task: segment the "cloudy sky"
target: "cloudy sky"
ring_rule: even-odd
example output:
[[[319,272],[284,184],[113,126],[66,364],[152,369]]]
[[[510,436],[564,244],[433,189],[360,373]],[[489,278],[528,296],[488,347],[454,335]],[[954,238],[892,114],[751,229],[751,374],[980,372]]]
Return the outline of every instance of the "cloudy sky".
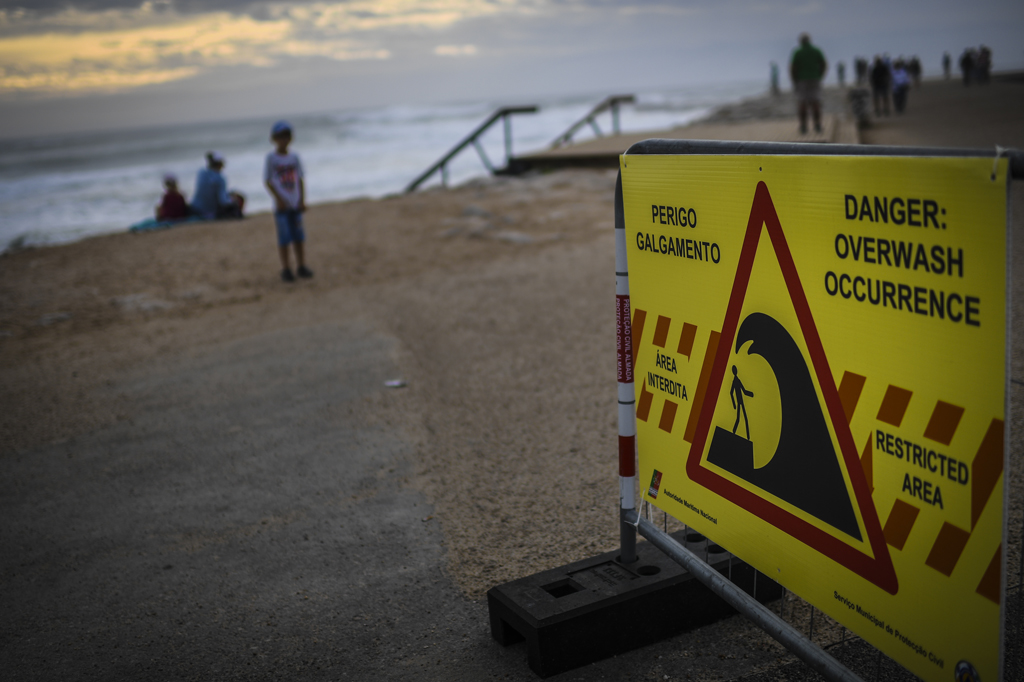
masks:
[[[957,56],[965,46],[985,43],[993,48],[996,68],[1024,68],[1024,48],[1019,38],[1024,22],[1024,1],[1011,0],[699,0],[622,2],[614,0],[374,0],[270,2],[239,0],[0,0],[0,137],[294,113],[394,104],[486,100],[514,103],[560,94],[609,93],[767,78],[769,61],[785,64],[799,32],[808,30],[832,62],[884,51],[920,55],[927,73],[937,73],[943,49]]]

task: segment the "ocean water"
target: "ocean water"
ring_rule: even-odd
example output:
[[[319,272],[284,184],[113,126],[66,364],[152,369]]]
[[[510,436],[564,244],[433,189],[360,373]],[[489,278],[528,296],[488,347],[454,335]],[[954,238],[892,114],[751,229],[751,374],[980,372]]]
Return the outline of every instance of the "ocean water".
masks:
[[[227,159],[224,171],[229,187],[247,195],[246,213],[270,211],[271,201],[262,183],[263,160],[269,149],[269,118],[100,133],[72,134],[5,141],[0,151],[0,250],[55,244],[126,229],[130,224],[152,216],[162,194],[162,174],[177,174],[181,191],[190,199],[195,178],[208,150],[219,150]],[[485,119],[500,104],[484,101],[466,104],[385,107],[292,117],[295,136],[292,148],[300,154],[306,175],[307,203],[314,204],[363,196],[378,197],[399,192]],[[764,84],[750,82],[686,89],[637,92],[637,103],[620,108],[621,129],[626,133],[663,129],[697,120],[716,106],[760,93]],[[513,116],[513,153],[542,150],[603,98],[596,96],[534,101],[541,107],[539,113]],[[475,150],[469,146],[449,166],[449,184],[456,184],[487,173]],[[503,129],[498,123],[481,140],[488,156],[497,165],[504,165]],[[612,126],[607,112],[597,120],[607,134]],[[594,136],[587,126],[576,133],[576,141]],[[422,187],[439,184],[438,174]]]

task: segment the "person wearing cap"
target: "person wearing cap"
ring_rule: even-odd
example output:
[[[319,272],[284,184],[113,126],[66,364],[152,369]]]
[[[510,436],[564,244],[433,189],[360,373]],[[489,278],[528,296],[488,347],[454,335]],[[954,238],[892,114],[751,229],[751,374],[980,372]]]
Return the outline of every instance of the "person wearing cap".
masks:
[[[157,220],[164,221],[169,221],[182,220],[188,217],[189,213],[189,207],[184,197],[177,188],[177,179],[175,175],[168,173],[163,179],[165,190],[161,203],[157,208],[156,215]]]
[[[211,151],[206,154],[207,167],[198,171],[191,207],[194,213],[207,220],[227,218],[242,218],[242,211],[239,194],[233,195],[227,191],[226,181],[221,172],[225,162],[224,157],[216,151]]]
[[[827,71],[827,62],[822,52],[812,44],[810,37],[806,32],[799,36],[799,47],[792,53],[790,65],[790,74],[794,84],[794,90],[798,100],[798,113],[800,121],[800,132],[804,135],[807,131],[807,112],[810,107],[813,117],[815,132],[821,132],[821,81]]]
[[[279,121],[272,126],[271,140],[276,149],[267,154],[264,172],[265,184],[275,203],[274,217],[276,226],[280,260],[282,266],[281,277],[284,282],[295,282],[295,273],[300,277],[308,278],[314,275],[306,265],[304,258],[304,233],[302,215],[305,210],[304,181],[303,169],[298,155],[288,149],[292,136],[292,126],[286,121]],[[297,269],[293,275],[290,265],[289,245],[295,250]]]

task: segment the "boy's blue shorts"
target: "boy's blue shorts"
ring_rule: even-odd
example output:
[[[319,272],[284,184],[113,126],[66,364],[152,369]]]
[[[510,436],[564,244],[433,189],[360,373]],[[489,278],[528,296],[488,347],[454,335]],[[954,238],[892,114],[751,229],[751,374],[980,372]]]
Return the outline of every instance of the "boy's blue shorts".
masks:
[[[302,213],[297,210],[287,210],[285,211],[275,211],[274,216],[277,229],[278,241],[279,246],[284,247],[292,243],[304,243],[305,237],[302,222]]]

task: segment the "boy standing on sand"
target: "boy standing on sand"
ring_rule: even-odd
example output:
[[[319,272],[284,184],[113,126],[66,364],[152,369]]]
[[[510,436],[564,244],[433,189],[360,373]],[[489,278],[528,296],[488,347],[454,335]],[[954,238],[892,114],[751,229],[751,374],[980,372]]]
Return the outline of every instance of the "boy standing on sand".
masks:
[[[274,215],[277,231],[280,258],[282,266],[281,279],[286,282],[295,282],[295,277],[290,267],[288,246],[294,245],[297,264],[296,274],[300,277],[308,278],[314,275],[306,266],[304,260],[304,245],[305,237],[302,222],[302,214],[306,209],[304,198],[304,181],[301,163],[296,153],[287,151],[292,138],[292,130],[288,121],[279,121],[272,126],[271,137],[276,149],[267,154],[264,175],[264,181],[275,202]]]

